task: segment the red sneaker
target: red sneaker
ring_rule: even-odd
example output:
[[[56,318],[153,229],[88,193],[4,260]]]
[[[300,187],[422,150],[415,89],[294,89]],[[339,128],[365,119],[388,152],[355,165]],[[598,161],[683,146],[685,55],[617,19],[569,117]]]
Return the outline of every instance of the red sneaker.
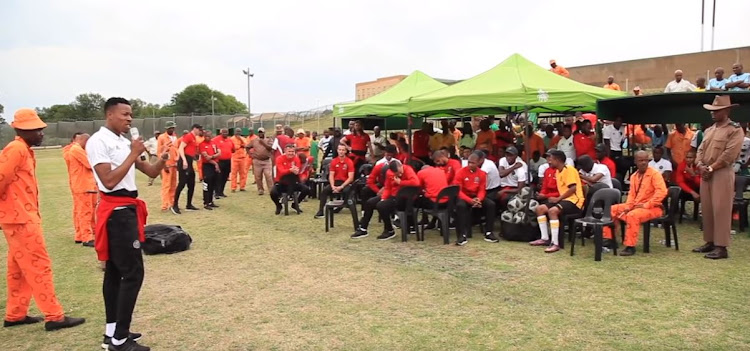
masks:
[[[541,239],[537,239],[539,240],[536,240],[528,243],[532,246],[548,246],[550,242],[547,240]]]

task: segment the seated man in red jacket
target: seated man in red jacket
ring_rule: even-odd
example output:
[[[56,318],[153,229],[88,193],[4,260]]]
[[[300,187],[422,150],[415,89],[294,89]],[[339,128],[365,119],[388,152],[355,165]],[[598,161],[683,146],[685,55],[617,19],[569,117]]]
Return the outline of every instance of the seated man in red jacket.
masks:
[[[496,213],[496,207],[495,202],[486,197],[486,173],[480,169],[479,161],[480,157],[473,153],[469,158],[467,167],[462,168],[455,176],[453,183],[460,186],[459,197],[457,201],[457,214],[458,220],[456,245],[462,246],[467,243],[467,235],[469,227],[472,225],[471,217],[473,208],[483,211],[485,215],[485,241],[492,242],[498,242],[497,237],[493,234],[493,230]]]
[[[537,200],[544,204],[548,198],[559,197],[559,192],[557,187],[556,174],[557,170],[553,167],[549,167],[550,163],[550,153],[557,150],[555,149],[549,149],[544,155],[547,160],[547,163],[541,165],[538,170],[539,184],[539,191],[536,196]]]
[[[436,203],[439,209],[447,202],[447,198],[437,199],[437,194],[449,185],[445,176],[445,171],[439,167],[433,167],[426,165],[416,174],[420,181],[420,185],[423,190],[423,196],[417,199],[415,206],[425,209],[433,209]],[[433,218],[433,220],[425,229],[433,229],[437,227],[437,218]],[[427,223],[426,215],[424,215],[422,219],[422,223]],[[437,161],[434,157],[433,159],[437,165]]]
[[[389,169],[386,173],[386,178],[381,197],[374,197],[365,202],[362,207],[364,214],[355,233],[350,237],[354,239],[363,238],[369,235],[367,229],[375,208],[377,209],[384,224],[384,230],[382,234],[376,238],[379,240],[387,240],[393,238],[395,234],[391,220],[391,218],[397,207],[396,195],[401,188],[407,186],[419,186],[420,182],[412,167],[408,165],[404,165],[399,161],[392,161],[389,165]]]
[[[437,167],[443,171],[445,175],[447,183],[450,184],[452,183],[456,173],[462,168],[460,161],[450,157],[450,153],[445,150],[438,150],[433,153],[432,158],[435,165]]]
[[[275,162],[276,168],[276,172],[275,183],[271,190],[270,195],[276,207],[275,215],[280,214],[282,207],[280,201],[282,193],[292,194],[299,192],[297,200],[298,203],[309,194],[309,188],[300,182],[300,178],[301,164],[296,154],[296,144],[290,143],[285,146],[285,153],[276,158]],[[298,205],[292,205],[298,214],[302,212]]]
[[[385,146],[384,151],[384,157],[376,162],[366,181],[366,185],[360,193],[360,196],[363,202],[364,202],[373,197],[382,195],[382,190],[385,183],[385,176],[390,162],[394,160],[397,153],[396,145],[389,145],[391,144]]]
[[[695,151],[687,151],[684,161],[677,166],[676,175],[676,182],[682,190],[680,195],[681,199],[692,200],[696,203],[700,202],[700,188],[701,174],[699,169],[695,163],[696,155]]]

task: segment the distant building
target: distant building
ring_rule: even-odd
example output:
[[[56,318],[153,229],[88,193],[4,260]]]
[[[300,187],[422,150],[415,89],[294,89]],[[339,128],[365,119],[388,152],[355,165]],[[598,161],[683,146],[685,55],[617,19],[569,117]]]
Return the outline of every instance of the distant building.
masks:
[[[398,75],[392,76],[379,78],[374,81],[355,83],[355,100],[357,101],[365,99],[378,94],[386,90],[400,82],[408,76],[404,75]]]
[[[735,48],[683,54],[607,63],[567,68],[570,73],[570,78],[583,83],[600,87],[606,84],[607,77],[612,75],[621,88],[630,93],[635,86],[639,86],[644,93],[662,92],[668,82],[674,80],[674,71],[680,69],[684,73],[683,78],[694,84],[698,77],[714,78],[714,70],[718,67],[723,67],[725,72],[724,77],[728,78],[732,73],[732,65],[737,62],[744,63],[745,67],[750,67],[750,47]]]

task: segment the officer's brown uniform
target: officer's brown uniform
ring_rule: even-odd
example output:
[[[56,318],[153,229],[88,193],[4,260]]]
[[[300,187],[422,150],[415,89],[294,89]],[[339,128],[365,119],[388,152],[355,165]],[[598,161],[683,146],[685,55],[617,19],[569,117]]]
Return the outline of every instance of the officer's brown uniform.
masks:
[[[705,166],[711,166],[714,171],[709,180],[701,179],[700,193],[703,221],[704,241],[722,247],[729,246],[730,239],[731,221],[735,176],[732,165],[738,158],[744,138],[744,132],[738,124],[728,119],[722,126],[716,123],[706,130],[704,138],[697,151],[697,162]]]

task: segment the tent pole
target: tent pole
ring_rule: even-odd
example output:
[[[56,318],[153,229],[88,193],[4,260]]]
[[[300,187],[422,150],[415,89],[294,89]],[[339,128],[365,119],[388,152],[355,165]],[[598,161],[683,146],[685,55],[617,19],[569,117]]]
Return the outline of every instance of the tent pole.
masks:
[[[526,136],[524,142],[524,147],[526,158],[527,168],[527,181],[531,184],[531,169],[528,164],[528,160],[532,160],[532,156],[530,154],[531,148],[530,143],[531,133],[533,133],[533,129],[531,130],[528,129],[528,107],[524,105],[524,117],[522,127],[522,131]]]
[[[410,113],[408,113],[407,116],[407,141],[409,141],[407,149],[407,163],[411,162],[412,158],[412,147],[413,143],[412,138],[412,117]]]

